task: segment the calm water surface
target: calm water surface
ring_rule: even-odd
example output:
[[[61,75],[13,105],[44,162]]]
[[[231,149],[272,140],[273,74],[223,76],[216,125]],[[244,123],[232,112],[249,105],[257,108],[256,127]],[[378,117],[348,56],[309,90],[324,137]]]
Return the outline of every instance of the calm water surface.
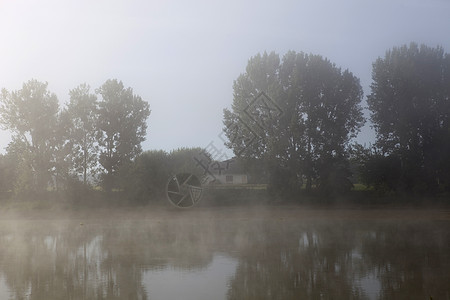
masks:
[[[184,212],[166,210],[155,212],[151,210],[134,213],[91,213],[87,216],[71,215],[60,217],[15,217],[0,215],[0,299],[274,299],[431,299],[450,299],[450,212],[439,210],[431,212],[409,211],[306,210],[298,208],[243,208],[205,208]]]

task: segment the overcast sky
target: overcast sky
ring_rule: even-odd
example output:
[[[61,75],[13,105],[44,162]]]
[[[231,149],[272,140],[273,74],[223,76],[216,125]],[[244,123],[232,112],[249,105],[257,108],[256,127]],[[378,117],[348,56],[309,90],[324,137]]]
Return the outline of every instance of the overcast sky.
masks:
[[[144,150],[157,149],[171,150],[176,148],[196,146],[205,147],[212,141],[216,147],[225,148],[218,137],[222,129],[222,110],[232,104],[232,82],[244,71],[249,58],[260,52],[274,51],[282,55],[291,50],[323,55],[343,69],[348,69],[360,78],[365,94],[369,93],[372,64],[377,57],[384,56],[386,50],[412,42],[423,43],[433,47],[441,44],[446,52],[450,52],[450,0],[320,0],[244,1],[240,0],[214,1],[192,0],[188,1],[80,0],[73,1],[49,0],[30,1],[14,0],[0,0],[0,87],[10,91],[20,89],[23,83],[32,79],[49,82],[49,90],[57,94],[62,106],[68,99],[68,91],[81,83],[87,83],[94,89],[110,78],[118,79],[149,103],[152,111],[148,121],[148,134],[143,146]],[[373,142],[374,135],[367,125],[358,138],[360,142]],[[10,140],[9,133],[1,132],[0,149],[6,147]]]

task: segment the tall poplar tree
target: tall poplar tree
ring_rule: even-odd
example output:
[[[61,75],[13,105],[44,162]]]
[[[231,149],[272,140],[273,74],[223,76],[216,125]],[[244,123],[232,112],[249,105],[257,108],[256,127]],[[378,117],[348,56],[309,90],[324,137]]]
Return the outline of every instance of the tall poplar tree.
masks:
[[[20,90],[10,92],[5,89],[2,90],[0,97],[0,122],[3,129],[10,130],[13,136],[13,144],[20,145],[20,147],[15,147],[11,144],[11,148],[21,148],[20,155],[21,160],[20,177],[25,178],[28,184],[21,187],[35,191],[41,191],[46,189],[50,183],[52,173],[54,168],[53,161],[54,151],[53,142],[57,122],[57,118],[59,107],[56,95],[48,91],[48,84],[33,79],[23,84]]]
[[[111,80],[107,80],[97,91],[101,98],[98,104],[99,108],[98,113],[98,128],[100,132],[99,140],[100,152],[99,161],[103,170],[102,179],[105,188],[108,192],[114,187],[118,172],[120,167],[128,163],[138,155],[142,150],[141,143],[146,139],[147,119],[150,114],[149,104],[139,96],[134,94],[132,88],[125,88],[122,82],[115,79]]]
[[[98,145],[99,131],[97,127],[98,119],[98,104],[96,95],[90,92],[90,87],[86,84],[82,84],[69,91],[70,100],[64,113],[65,117],[71,125],[68,129],[69,143],[70,150],[69,154],[72,172],[82,177],[84,185],[87,185],[88,179],[88,175],[93,175],[98,163],[98,155],[99,149]]]
[[[371,117],[377,136],[377,146],[387,155],[396,154],[401,160],[401,189],[408,191],[435,191],[440,186],[450,187],[450,55],[445,53],[442,47],[431,48],[425,45],[412,44],[396,47],[386,52],[384,58],[378,58],[373,65],[371,93],[368,97],[368,102],[371,113]]]

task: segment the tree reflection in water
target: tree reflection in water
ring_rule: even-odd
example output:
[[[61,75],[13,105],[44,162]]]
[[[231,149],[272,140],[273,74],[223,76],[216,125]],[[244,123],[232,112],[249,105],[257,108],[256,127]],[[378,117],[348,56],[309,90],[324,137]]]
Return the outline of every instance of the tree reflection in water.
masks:
[[[158,286],[145,283],[144,276],[169,268],[173,272],[194,275],[209,266],[217,255],[237,261],[236,271],[228,280],[228,293],[214,298],[243,299],[416,299],[448,299],[450,294],[450,242],[449,221],[350,221],[341,219],[332,221],[275,217],[268,213],[262,216],[248,215],[202,215],[195,217],[175,213],[168,218],[153,218],[96,219],[64,221],[44,220],[17,220],[0,222],[0,280],[12,299],[147,299]]]
[[[229,299],[400,299],[427,299],[431,296],[436,299],[448,299],[450,292],[450,243],[449,222],[437,222],[431,223],[419,222],[408,224],[401,222],[389,222],[381,224],[377,222],[364,223],[342,222],[332,224],[328,223],[309,223],[285,222],[280,233],[273,230],[278,225],[266,224],[263,236],[248,235],[253,246],[241,250],[240,264],[231,284]]]

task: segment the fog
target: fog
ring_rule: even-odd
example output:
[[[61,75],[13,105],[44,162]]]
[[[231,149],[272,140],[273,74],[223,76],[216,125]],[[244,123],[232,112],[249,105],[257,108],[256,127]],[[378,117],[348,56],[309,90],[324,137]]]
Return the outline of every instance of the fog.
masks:
[[[448,37],[450,2],[438,0],[362,1],[358,0],[254,1],[137,1],[109,0],[89,1],[0,1],[0,220],[0,299],[450,299],[450,41]]]
[[[4,299],[231,299],[292,299],[321,297],[337,299],[422,298],[445,299],[450,293],[448,284],[450,265],[449,211],[437,209],[340,209],[336,210],[312,208],[251,206],[242,205],[235,207],[199,207],[195,210],[184,211],[162,208],[135,210],[99,210],[53,213],[46,211],[10,214],[1,212],[0,241],[0,296]]]

